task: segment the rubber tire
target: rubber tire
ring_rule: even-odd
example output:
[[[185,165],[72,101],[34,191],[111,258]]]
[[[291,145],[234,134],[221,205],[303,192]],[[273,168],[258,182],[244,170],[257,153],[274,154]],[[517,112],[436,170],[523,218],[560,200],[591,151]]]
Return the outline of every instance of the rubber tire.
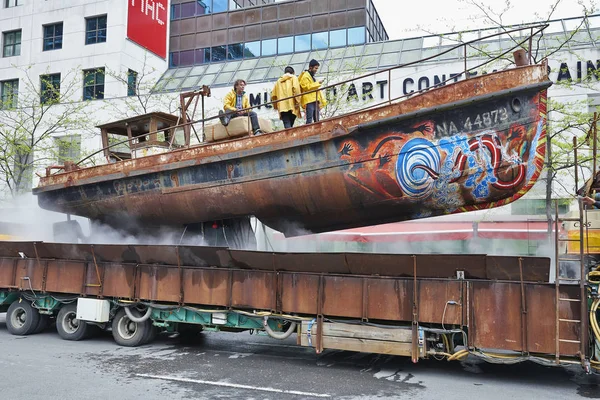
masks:
[[[38,324],[34,332],[35,334],[43,332],[49,325],[50,320],[50,316],[45,314],[40,314],[40,316]]]
[[[6,320],[7,331],[13,335],[24,336],[35,333],[37,327],[39,322],[40,315],[37,309],[35,309],[27,300],[18,300],[11,303],[7,311]],[[13,317],[16,318],[16,316],[12,316],[18,312],[21,311],[25,313],[25,321],[22,326],[17,326],[13,325]]]
[[[146,333],[146,336],[143,341],[143,344],[147,344],[152,343],[155,339],[158,333],[158,328],[151,324],[150,325]]]
[[[64,324],[69,323],[66,321],[72,314],[76,314],[77,307],[76,303],[71,303],[63,306],[59,311],[56,320],[56,328],[59,335],[63,340],[78,341],[87,338],[90,332],[90,326],[83,321],[78,321],[78,327],[74,330],[65,330]]]
[[[129,347],[136,347],[144,344],[144,340],[148,338],[148,332],[151,328],[152,321],[149,319],[141,323],[137,323],[130,320],[127,316],[124,309],[122,307],[115,316],[112,322],[112,334],[115,341],[118,345]],[[120,332],[119,327],[120,323],[124,329],[126,327],[122,325],[135,326],[135,331],[131,337],[124,337]]]

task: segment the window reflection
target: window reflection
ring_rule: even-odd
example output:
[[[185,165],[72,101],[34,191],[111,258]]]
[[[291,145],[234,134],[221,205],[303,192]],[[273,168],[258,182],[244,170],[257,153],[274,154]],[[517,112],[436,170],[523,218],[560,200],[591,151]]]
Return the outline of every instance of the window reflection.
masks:
[[[315,50],[326,49],[328,46],[328,32],[321,32],[317,33],[313,33],[312,36],[312,49]]]
[[[195,52],[195,64],[202,64],[210,61],[210,48],[203,48],[201,49],[196,49]]]
[[[301,35],[295,36],[295,52],[301,52],[308,51],[311,49],[310,45],[311,41],[311,37],[308,33],[307,35]]]
[[[365,27],[358,27],[354,28],[349,28],[348,31],[348,39],[347,44],[349,45],[353,45],[364,44],[365,42]]]
[[[244,54],[244,48],[243,44],[234,44],[232,45],[228,45],[228,54],[227,58],[231,60],[234,59],[239,59],[243,58]]]
[[[256,42],[251,42],[245,43],[244,50],[244,57],[250,58],[255,57],[259,57],[261,53],[261,51],[260,53],[261,45],[260,41],[254,41]]]
[[[294,51],[294,38],[290,36],[290,37],[279,38],[278,41],[278,50],[279,48],[278,54],[282,54],[295,52]]]
[[[212,0],[197,0],[196,11],[196,15],[201,15],[208,14],[212,12],[212,8],[211,6]]]
[[[195,51],[193,50],[187,50],[189,51],[184,51],[180,52],[179,56],[179,60],[180,66],[190,66],[194,64],[194,57]]]
[[[212,12],[215,13],[227,11],[228,7],[228,0],[212,0],[213,3]]]
[[[261,55],[264,56],[274,55],[277,54],[277,39],[270,39],[268,40],[263,40],[262,43],[262,48]]]
[[[330,41],[330,47],[341,47],[346,46],[346,29],[342,29],[338,30],[332,31],[329,33]]]
[[[216,61],[224,61],[226,58],[226,46],[222,45],[223,46],[216,46],[211,48],[211,61],[215,62]]]

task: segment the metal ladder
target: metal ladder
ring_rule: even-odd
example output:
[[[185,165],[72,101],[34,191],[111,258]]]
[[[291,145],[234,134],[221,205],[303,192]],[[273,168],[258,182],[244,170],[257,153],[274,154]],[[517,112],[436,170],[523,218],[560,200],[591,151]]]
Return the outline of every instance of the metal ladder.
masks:
[[[555,273],[556,319],[555,323],[556,329],[556,345],[555,360],[558,365],[566,360],[561,360],[561,353],[560,349],[562,343],[570,343],[579,345],[579,355],[582,363],[587,357],[587,308],[585,286],[585,279],[586,273],[584,253],[585,238],[584,233],[584,221],[585,221],[582,204],[580,200],[579,205],[580,212],[578,218],[560,218],[558,212],[558,205],[556,205],[555,232]],[[579,222],[580,235],[578,239],[562,238],[559,233],[562,222]],[[579,279],[561,275],[560,261],[577,262],[579,265],[579,270],[580,274]],[[574,319],[566,317],[561,311],[561,303],[577,303],[580,307],[580,319]],[[571,286],[577,283],[579,287],[579,297],[561,297],[561,284],[565,286],[568,282]],[[567,326],[578,323],[580,335],[578,340],[568,339],[564,338],[561,334]],[[579,242],[579,253],[575,256],[560,252],[560,243],[567,243]]]
[[[561,343],[579,344],[579,360],[584,365],[589,358],[587,345],[589,333],[589,327],[586,296],[586,264],[584,254],[584,248],[587,244],[587,214],[584,214],[584,209],[582,201],[578,199],[579,218],[561,218],[559,214],[558,201],[555,205],[555,273],[556,319],[555,323],[556,329],[556,343],[555,360],[557,364],[570,362],[566,360],[561,360]],[[577,222],[579,226],[579,239],[574,239],[560,237],[560,228],[563,222]],[[577,262],[579,266],[579,279],[561,275],[560,266],[561,261]],[[580,319],[572,319],[561,315],[561,307],[562,303],[577,303],[580,308]],[[579,298],[569,297],[561,297],[561,283],[571,283],[571,285],[579,284]],[[566,339],[560,335],[565,326],[579,324],[579,335],[578,340]],[[577,142],[578,139],[574,138],[575,187],[578,188]],[[575,256],[568,251],[569,243],[577,242],[579,246],[579,253]],[[560,243],[566,243],[567,250],[564,254],[560,252]]]

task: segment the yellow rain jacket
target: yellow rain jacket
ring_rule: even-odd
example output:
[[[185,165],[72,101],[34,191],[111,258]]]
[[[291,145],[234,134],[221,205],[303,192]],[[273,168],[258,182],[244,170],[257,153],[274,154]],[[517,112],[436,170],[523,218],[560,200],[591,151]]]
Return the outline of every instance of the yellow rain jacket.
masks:
[[[316,82],[308,71],[303,71],[299,77],[299,81],[302,92],[307,92],[316,89],[320,88],[321,84],[318,82]],[[302,107],[305,108],[307,104],[317,101],[319,101],[319,107],[321,108],[325,107],[327,103],[321,91],[320,90],[302,96],[301,101]]]
[[[236,104],[236,98],[237,94],[233,88],[231,91],[226,94],[223,102],[225,111],[237,111]],[[250,108],[249,98],[244,92],[242,100],[242,107],[245,109]]]
[[[287,73],[282,76],[279,79],[276,83],[271,93],[271,100],[275,109],[280,113],[288,111],[292,111],[296,117],[301,118],[301,112],[300,108],[301,96],[276,102],[275,101],[279,99],[285,99],[292,96],[301,94],[300,85],[297,76]]]

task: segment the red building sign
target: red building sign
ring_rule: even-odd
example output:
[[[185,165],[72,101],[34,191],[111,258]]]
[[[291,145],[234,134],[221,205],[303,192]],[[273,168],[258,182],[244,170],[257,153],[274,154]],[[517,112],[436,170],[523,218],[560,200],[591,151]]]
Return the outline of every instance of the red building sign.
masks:
[[[128,8],[127,37],[148,50],[163,58],[166,58],[167,27],[168,9],[168,0],[128,0]]]

